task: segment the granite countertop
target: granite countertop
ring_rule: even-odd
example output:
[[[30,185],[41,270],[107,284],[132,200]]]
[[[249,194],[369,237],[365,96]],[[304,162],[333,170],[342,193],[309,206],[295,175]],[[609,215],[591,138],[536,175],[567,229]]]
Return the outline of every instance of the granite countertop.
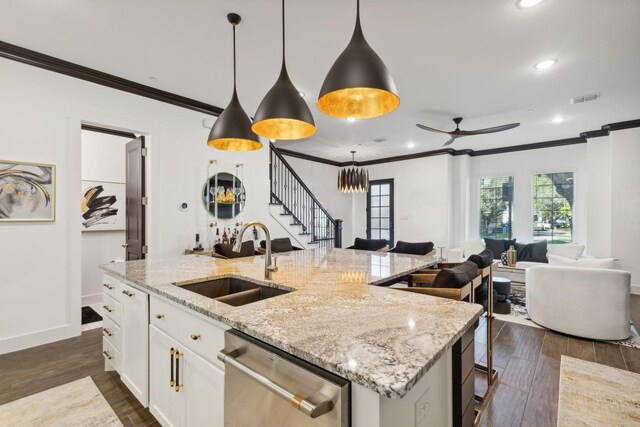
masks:
[[[437,260],[422,256],[340,249],[317,249],[278,254],[278,270],[270,281],[264,278],[264,256],[223,260],[202,256],[190,255],[170,259],[121,262],[100,266],[104,271],[176,302],[356,383],[391,398],[402,398],[411,388],[461,336],[482,313],[481,306],[457,301],[400,291],[376,285],[434,264]],[[235,277],[293,292],[238,307],[234,307],[180,288],[180,285],[227,277]]]

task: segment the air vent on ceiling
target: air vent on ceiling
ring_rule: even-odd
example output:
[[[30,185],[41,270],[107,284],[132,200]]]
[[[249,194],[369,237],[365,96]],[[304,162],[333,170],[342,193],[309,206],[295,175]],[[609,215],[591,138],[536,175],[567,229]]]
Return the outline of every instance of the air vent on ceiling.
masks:
[[[600,97],[600,92],[592,94],[576,97],[570,98],[569,103],[571,104],[575,104],[593,101],[596,100]]]

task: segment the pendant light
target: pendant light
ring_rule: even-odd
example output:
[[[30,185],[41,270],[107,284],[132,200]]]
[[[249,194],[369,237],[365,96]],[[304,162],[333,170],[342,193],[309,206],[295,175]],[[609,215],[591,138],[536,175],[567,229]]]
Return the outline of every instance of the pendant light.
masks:
[[[375,117],[386,114],[397,108],[400,102],[395,84],[387,68],[381,59],[365,40],[360,23],[360,11],[359,0],[357,0],[357,12],[355,29],[349,44],[337,59],[329,71],[323,83],[317,103],[318,108],[324,113],[337,118],[354,120]]]
[[[355,155],[356,151],[351,151],[352,157],[352,167],[341,169],[338,174],[338,189],[342,192],[367,192],[369,187],[369,178],[368,171],[364,168],[357,168],[355,165]]]
[[[236,27],[241,21],[241,17],[235,13],[231,13],[226,16],[233,27],[233,60],[234,64],[233,73],[234,85],[232,98],[226,109],[222,112],[214,124],[209,135],[208,141],[208,145],[214,148],[229,151],[250,151],[263,148],[258,136],[251,129],[251,120],[243,109],[238,99],[236,88],[236,39],[235,35]]]
[[[256,112],[252,129],[257,134],[264,137],[277,140],[293,140],[306,138],[316,133],[316,128],[312,114],[307,104],[291,81],[287,71],[285,59],[285,1],[282,0],[282,65],[279,77],[276,82],[263,99]]]

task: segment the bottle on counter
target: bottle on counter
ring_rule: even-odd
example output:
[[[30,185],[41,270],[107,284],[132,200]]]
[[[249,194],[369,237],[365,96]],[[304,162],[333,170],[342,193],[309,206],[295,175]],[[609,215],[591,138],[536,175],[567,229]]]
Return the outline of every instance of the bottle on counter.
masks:
[[[217,244],[221,243],[220,233],[219,232],[219,228],[216,228],[215,244]]]
[[[223,228],[222,243],[224,244],[228,244],[229,242],[229,237],[226,231],[226,228]]]
[[[235,244],[237,237],[234,231],[232,234],[231,232],[230,243],[231,245]]]
[[[193,249],[195,251],[202,251],[203,249],[202,243],[200,241],[200,237],[199,233],[196,233],[195,238],[195,245]]]
[[[255,226],[253,226],[253,230],[252,230],[254,241],[257,241],[258,239],[258,232]]]

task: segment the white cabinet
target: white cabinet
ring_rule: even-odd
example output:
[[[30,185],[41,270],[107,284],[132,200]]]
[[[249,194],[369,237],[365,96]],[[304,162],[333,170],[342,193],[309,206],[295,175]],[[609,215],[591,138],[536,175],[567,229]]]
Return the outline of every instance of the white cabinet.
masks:
[[[120,324],[122,347],[122,354],[121,378],[123,382],[143,405],[147,407],[148,397],[148,326],[149,322],[148,311],[149,298],[147,294],[125,284],[121,284],[122,293],[121,302],[121,326]]]
[[[220,368],[200,357],[186,347],[151,324],[149,328],[150,347],[149,363],[150,371],[150,411],[164,427],[194,427],[203,426],[222,427],[224,423],[224,373]]]
[[[144,292],[123,283],[108,275],[104,275],[104,289],[102,309],[104,314],[103,325],[103,354],[105,358],[105,370],[114,370],[119,373],[123,382],[140,402],[146,407],[148,403],[148,336],[149,314],[149,295]]]

